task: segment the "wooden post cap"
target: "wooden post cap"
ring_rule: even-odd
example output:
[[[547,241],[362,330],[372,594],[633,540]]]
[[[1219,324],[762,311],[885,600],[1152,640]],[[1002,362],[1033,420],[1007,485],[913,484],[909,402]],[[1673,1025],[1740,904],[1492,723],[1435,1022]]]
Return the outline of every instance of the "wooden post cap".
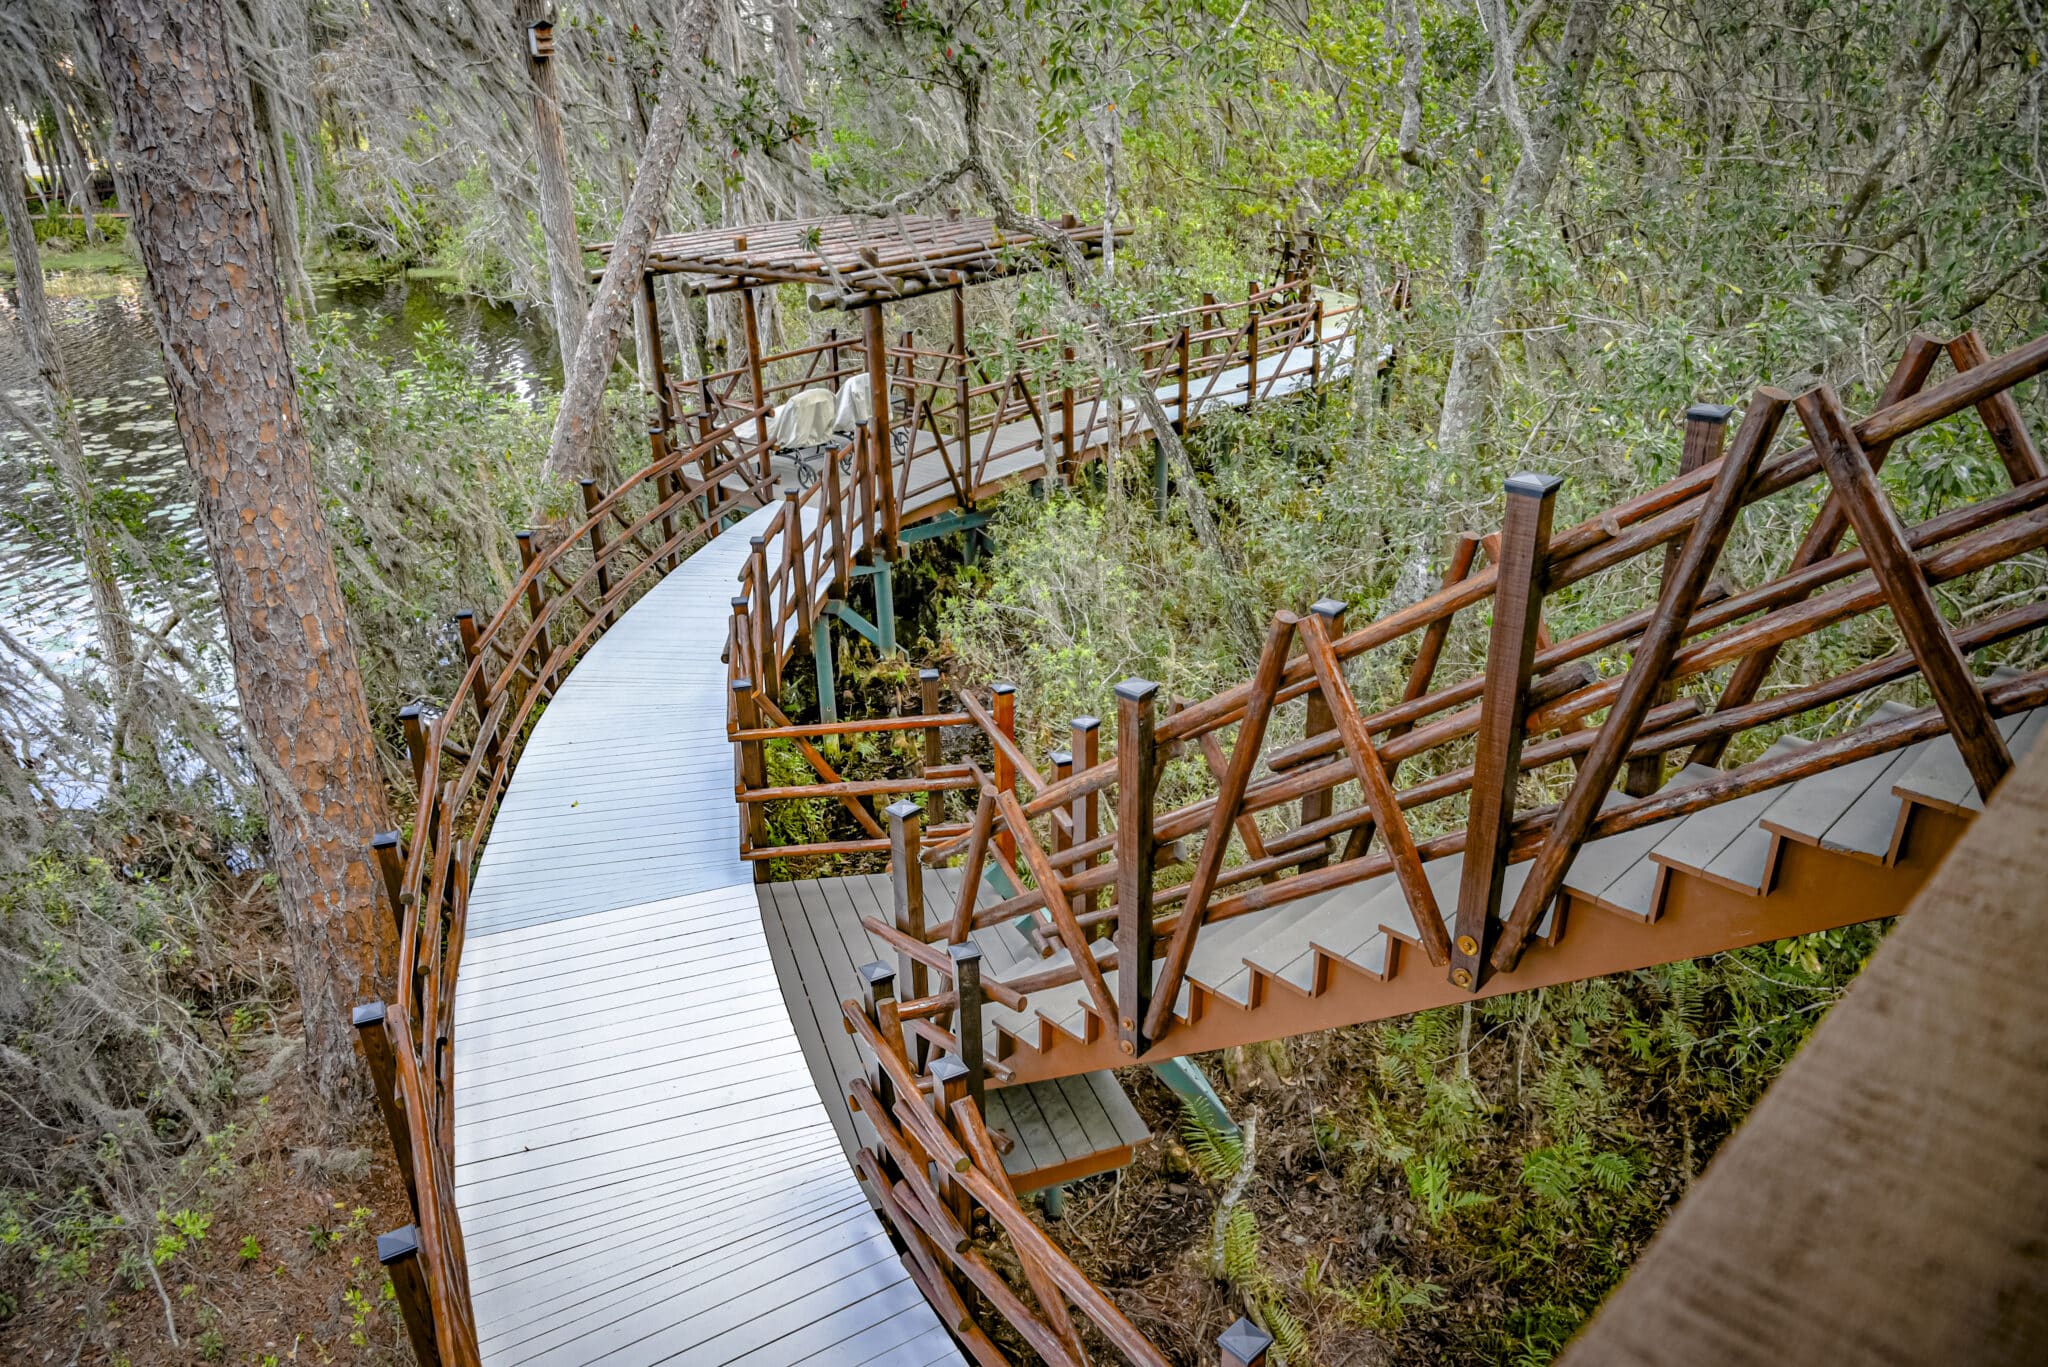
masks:
[[[1511,495],[1541,498],[1553,494],[1564,482],[1563,477],[1542,473],[1524,471],[1507,476],[1504,489]]]
[[[1071,726],[1073,730],[1084,732],[1098,729],[1100,725],[1100,719],[1091,715],[1081,715],[1072,719]]]
[[[879,996],[893,996],[895,969],[883,961],[875,960],[863,965],[857,970],[865,985]]]
[[[1326,597],[1312,603],[1309,610],[1312,614],[1329,622],[1344,615],[1348,606],[1344,601]]]
[[[1688,407],[1685,414],[1686,420],[1716,423],[1725,423],[1735,410],[1730,405],[1696,404]]]
[[[750,536],[749,543],[752,548],[765,548],[766,544],[766,537],[759,535]]]
[[[966,1062],[952,1054],[946,1054],[937,1059],[930,1065],[928,1074],[943,1086],[948,1083],[965,1079],[971,1071]]]
[[[1059,767],[1070,766],[1073,762],[1073,755],[1071,751],[1064,749],[1050,752],[1049,759],[1052,764]]]
[[[410,1224],[376,1237],[376,1251],[380,1264],[387,1266],[419,1254],[420,1246],[417,1227]]]
[[[740,677],[733,680],[731,687],[735,693],[742,693],[751,692],[753,685],[750,678]]]
[[[979,945],[971,940],[947,945],[946,952],[956,965],[971,963],[979,963],[982,957],[982,951]]]
[[[425,710],[424,705],[418,701],[413,701],[402,706],[397,715],[401,721],[411,721],[420,719],[423,715]]]
[[[375,850],[389,849],[399,847],[400,835],[397,830],[388,830],[374,833],[370,841],[371,848]]]
[[[907,821],[921,816],[924,809],[916,802],[906,798],[890,805],[883,813],[893,821]]]
[[[1113,687],[1117,698],[1134,702],[1140,702],[1150,699],[1158,690],[1160,686],[1156,682],[1134,677],[1121,681]]]
[[[455,620],[462,622],[473,622],[475,618],[474,610],[466,609],[458,611],[455,615]]]
[[[372,1001],[359,1004],[352,1009],[352,1025],[359,1030],[375,1027],[383,1023],[387,1014],[386,1004],[380,1001]]]
[[[737,611],[744,611],[750,606],[750,598],[746,595],[734,595],[729,600],[729,606]]]
[[[1272,1335],[1255,1325],[1247,1318],[1241,1317],[1217,1339],[1226,1367],[1263,1367],[1267,1352],[1274,1341]]]
[[[937,668],[921,668],[918,673],[919,682],[930,681],[936,681],[942,676]]]
[[[1007,682],[996,682],[990,687],[993,695],[1009,695],[1017,692],[1014,684]]]

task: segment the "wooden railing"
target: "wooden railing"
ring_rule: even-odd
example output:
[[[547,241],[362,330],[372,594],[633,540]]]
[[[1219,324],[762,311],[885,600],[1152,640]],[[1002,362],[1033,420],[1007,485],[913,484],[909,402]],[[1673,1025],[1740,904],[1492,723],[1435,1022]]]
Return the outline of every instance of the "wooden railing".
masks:
[[[372,842],[400,934],[396,1000],[357,1007],[354,1018],[414,1215],[414,1224],[379,1241],[417,1355],[423,1364],[472,1367],[480,1361],[453,1181],[453,1057],[455,984],[462,957],[471,869],[533,725],[583,652],[641,596],[735,513],[766,503],[761,450],[746,439],[757,415],[748,410],[701,432],[696,444],[671,451],[662,423],[652,425],[654,460],[609,492],[583,481],[584,518],[557,533],[520,533],[521,574],[505,602],[483,623],[467,612],[457,619],[467,665],[443,711],[410,706],[401,714],[417,799],[409,831],[383,833]]]
[[[968,830],[939,826],[918,841],[926,864],[965,858],[964,888],[976,888],[989,857],[1018,893],[977,911],[968,897],[927,935],[958,945],[971,929],[1032,915],[1042,944],[1067,950],[1067,962],[995,985],[1021,996],[1077,982],[1126,1055],[1146,1055],[1174,1029],[1173,1005],[1203,927],[1391,873],[1404,891],[1421,949],[1460,988],[1476,992],[1492,974],[1513,972],[1583,842],[1697,811],[1948,732],[1986,792],[2010,762],[1993,720],[2048,700],[2048,670],[1979,686],[1965,656],[2048,625],[2039,582],[1959,630],[1942,621],[1932,591],[2048,546],[2048,475],[2009,391],[2048,366],[2048,337],[1991,360],[1971,333],[1945,345],[1915,336],[1874,413],[1853,422],[1825,385],[1799,398],[1760,388],[1730,438],[1731,409],[1697,407],[1687,415],[1685,474],[1575,527],[1552,533],[1556,480],[1521,474],[1507,481],[1507,514],[1497,534],[1463,539],[1441,589],[1418,604],[1349,630],[1338,602],[1274,616],[1254,677],[1208,699],[1172,708],[1142,679],[1118,685],[1115,749],[1096,759],[1094,719],[1077,721],[1073,749],[1042,774],[1016,742],[1001,685],[985,705],[961,690],[950,714],[894,719],[865,726],[971,726],[988,764],[926,762],[900,777],[777,788],[742,780],[751,859],[802,858],[886,847],[880,839],[779,847],[762,842],[773,803],[963,789],[977,802]],[[1872,474],[1890,448],[1908,435],[1970,410],[1985,424],[2012,489],[1904,527]],[[1917,675],[1933,702],[1918,712],[1729,770],[1702,784],[1663,789],[1664,755],[1715,763],[1733,738]],[[1709,584],[1722,547],[1743,506],[1796,489],[1819,474],[1827,479],[1818,517],[1786,573],[1732,594]],[[1887,609],[1906,647],[1831,676],[1760,695],[1769,660],[1789,641]],[[1664,562],[1657,603],[1554,642],[1543,623],[1544,598],[1649,554]],[[1408,653],[1402,700],[1367,712],[1347,685],[1345,663],[1385,648]],[[1438,686],[1436,664],[1460,615],[1485,621],[1485,672]],[[1559,803],[1517,812],[1513,796],[1522,775],[1569,759],[1577,767]],[[1187,756],[1209,795],[1166,811],[1154,800],[1164,766]],[[1444,835],[1417,837],[1411,812],[1443,802],[1465,803],[1464,819]],[[1439,906],[1424,865],[1463,855],[1456,906]],[[1795,407],[1811,443],[1773,455],[1780,427]],[[738,725],[740,753],[796,730]],[[1633,657],[1627,674],[1602,679],[1592,661],[1625,650]],[[1532,863],[1518,897],[1503,905],[1505,869]],[[1944,349],[1959,373],[1922,389]],[[1734,667],[1716,699],[1701,676]],[[1413,758],[1428,776],[1403,786],[1398,773]],[[1837,550],[1853,528],[1859,549]]]
[[[846,1026],[861,1041],[870,1071],[853,1083],[849,1103],[871,1126],[876,1142],[855,1152],[855,1168],[905,1245],[904,1266],[941,1319],[982,1367],[1007,1367],[1011,1360],[992,1340],[968,1306],[977,1292],[1049,1367],[1086,1367],[1091,1360],[1071,1314],[1077,1309],[1126,1361],[1139,1367],[1167,1367],[1168,1360],[1029,1216],[1008,1180],[998,1147],[1009,1141],[985,1127],[982,1107],[983,1067],[978,1042],[963,1044],[940,1020],[958,1013],[962,1030],[976,1030],[978,951],[963,945],[948,961],[959,983],[947,1009],[897,1002],[897,974],[879,961],[862,968],[862,998],[840,1003]],[[986,1235],[1004,1237],[1022,1270],[1027,1289],[1021,1295],[988,1258]]]

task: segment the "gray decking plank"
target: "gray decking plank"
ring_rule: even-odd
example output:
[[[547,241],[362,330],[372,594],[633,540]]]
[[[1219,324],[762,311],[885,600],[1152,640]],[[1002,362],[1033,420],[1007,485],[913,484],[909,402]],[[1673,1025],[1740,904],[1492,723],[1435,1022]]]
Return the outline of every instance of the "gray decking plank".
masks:
[[[522,756],[476,868],[456,1015],[456,1184],[487,1367],[747,1361],[759,1365],[886,1358],[908,1343],[933,1348],[943,1331],[915,1294],[842,1156],[844,1120],[821,1101],[818,1060],[830,1061],[834,1036],[810,1007],[790,1011],[777,953],[808,920],[762,916],[749,867],[739,860],[729,745],[724,742],[725,670],[717,659],[730,596],[760,512],[723,534],[639,600],[563,682]]]

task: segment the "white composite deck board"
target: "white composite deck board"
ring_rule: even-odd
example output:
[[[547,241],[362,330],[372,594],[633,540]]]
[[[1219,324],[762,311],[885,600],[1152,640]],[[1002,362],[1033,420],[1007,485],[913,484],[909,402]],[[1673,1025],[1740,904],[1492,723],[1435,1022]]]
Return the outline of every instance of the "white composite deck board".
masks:
[[[638,601],[564,679],[520,761],[478,863],[456,1003],[456,1186],[486,1367],[691,1364],[959,1362],[958,1352],[908,1278],[844,1157],[780,997],[749,868],[739,859],[722,651],[730,599],[763,511],[727,530]]]

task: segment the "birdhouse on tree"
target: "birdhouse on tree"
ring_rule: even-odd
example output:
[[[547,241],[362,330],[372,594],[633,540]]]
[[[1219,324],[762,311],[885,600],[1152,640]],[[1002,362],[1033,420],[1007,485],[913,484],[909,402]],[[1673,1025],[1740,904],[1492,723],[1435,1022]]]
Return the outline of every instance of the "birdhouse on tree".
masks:
[[[531,23],[527,28],[529,51],[532,58],[538,61],[548,60],[554,54],[553,26],[550,20],[544,18]]]

